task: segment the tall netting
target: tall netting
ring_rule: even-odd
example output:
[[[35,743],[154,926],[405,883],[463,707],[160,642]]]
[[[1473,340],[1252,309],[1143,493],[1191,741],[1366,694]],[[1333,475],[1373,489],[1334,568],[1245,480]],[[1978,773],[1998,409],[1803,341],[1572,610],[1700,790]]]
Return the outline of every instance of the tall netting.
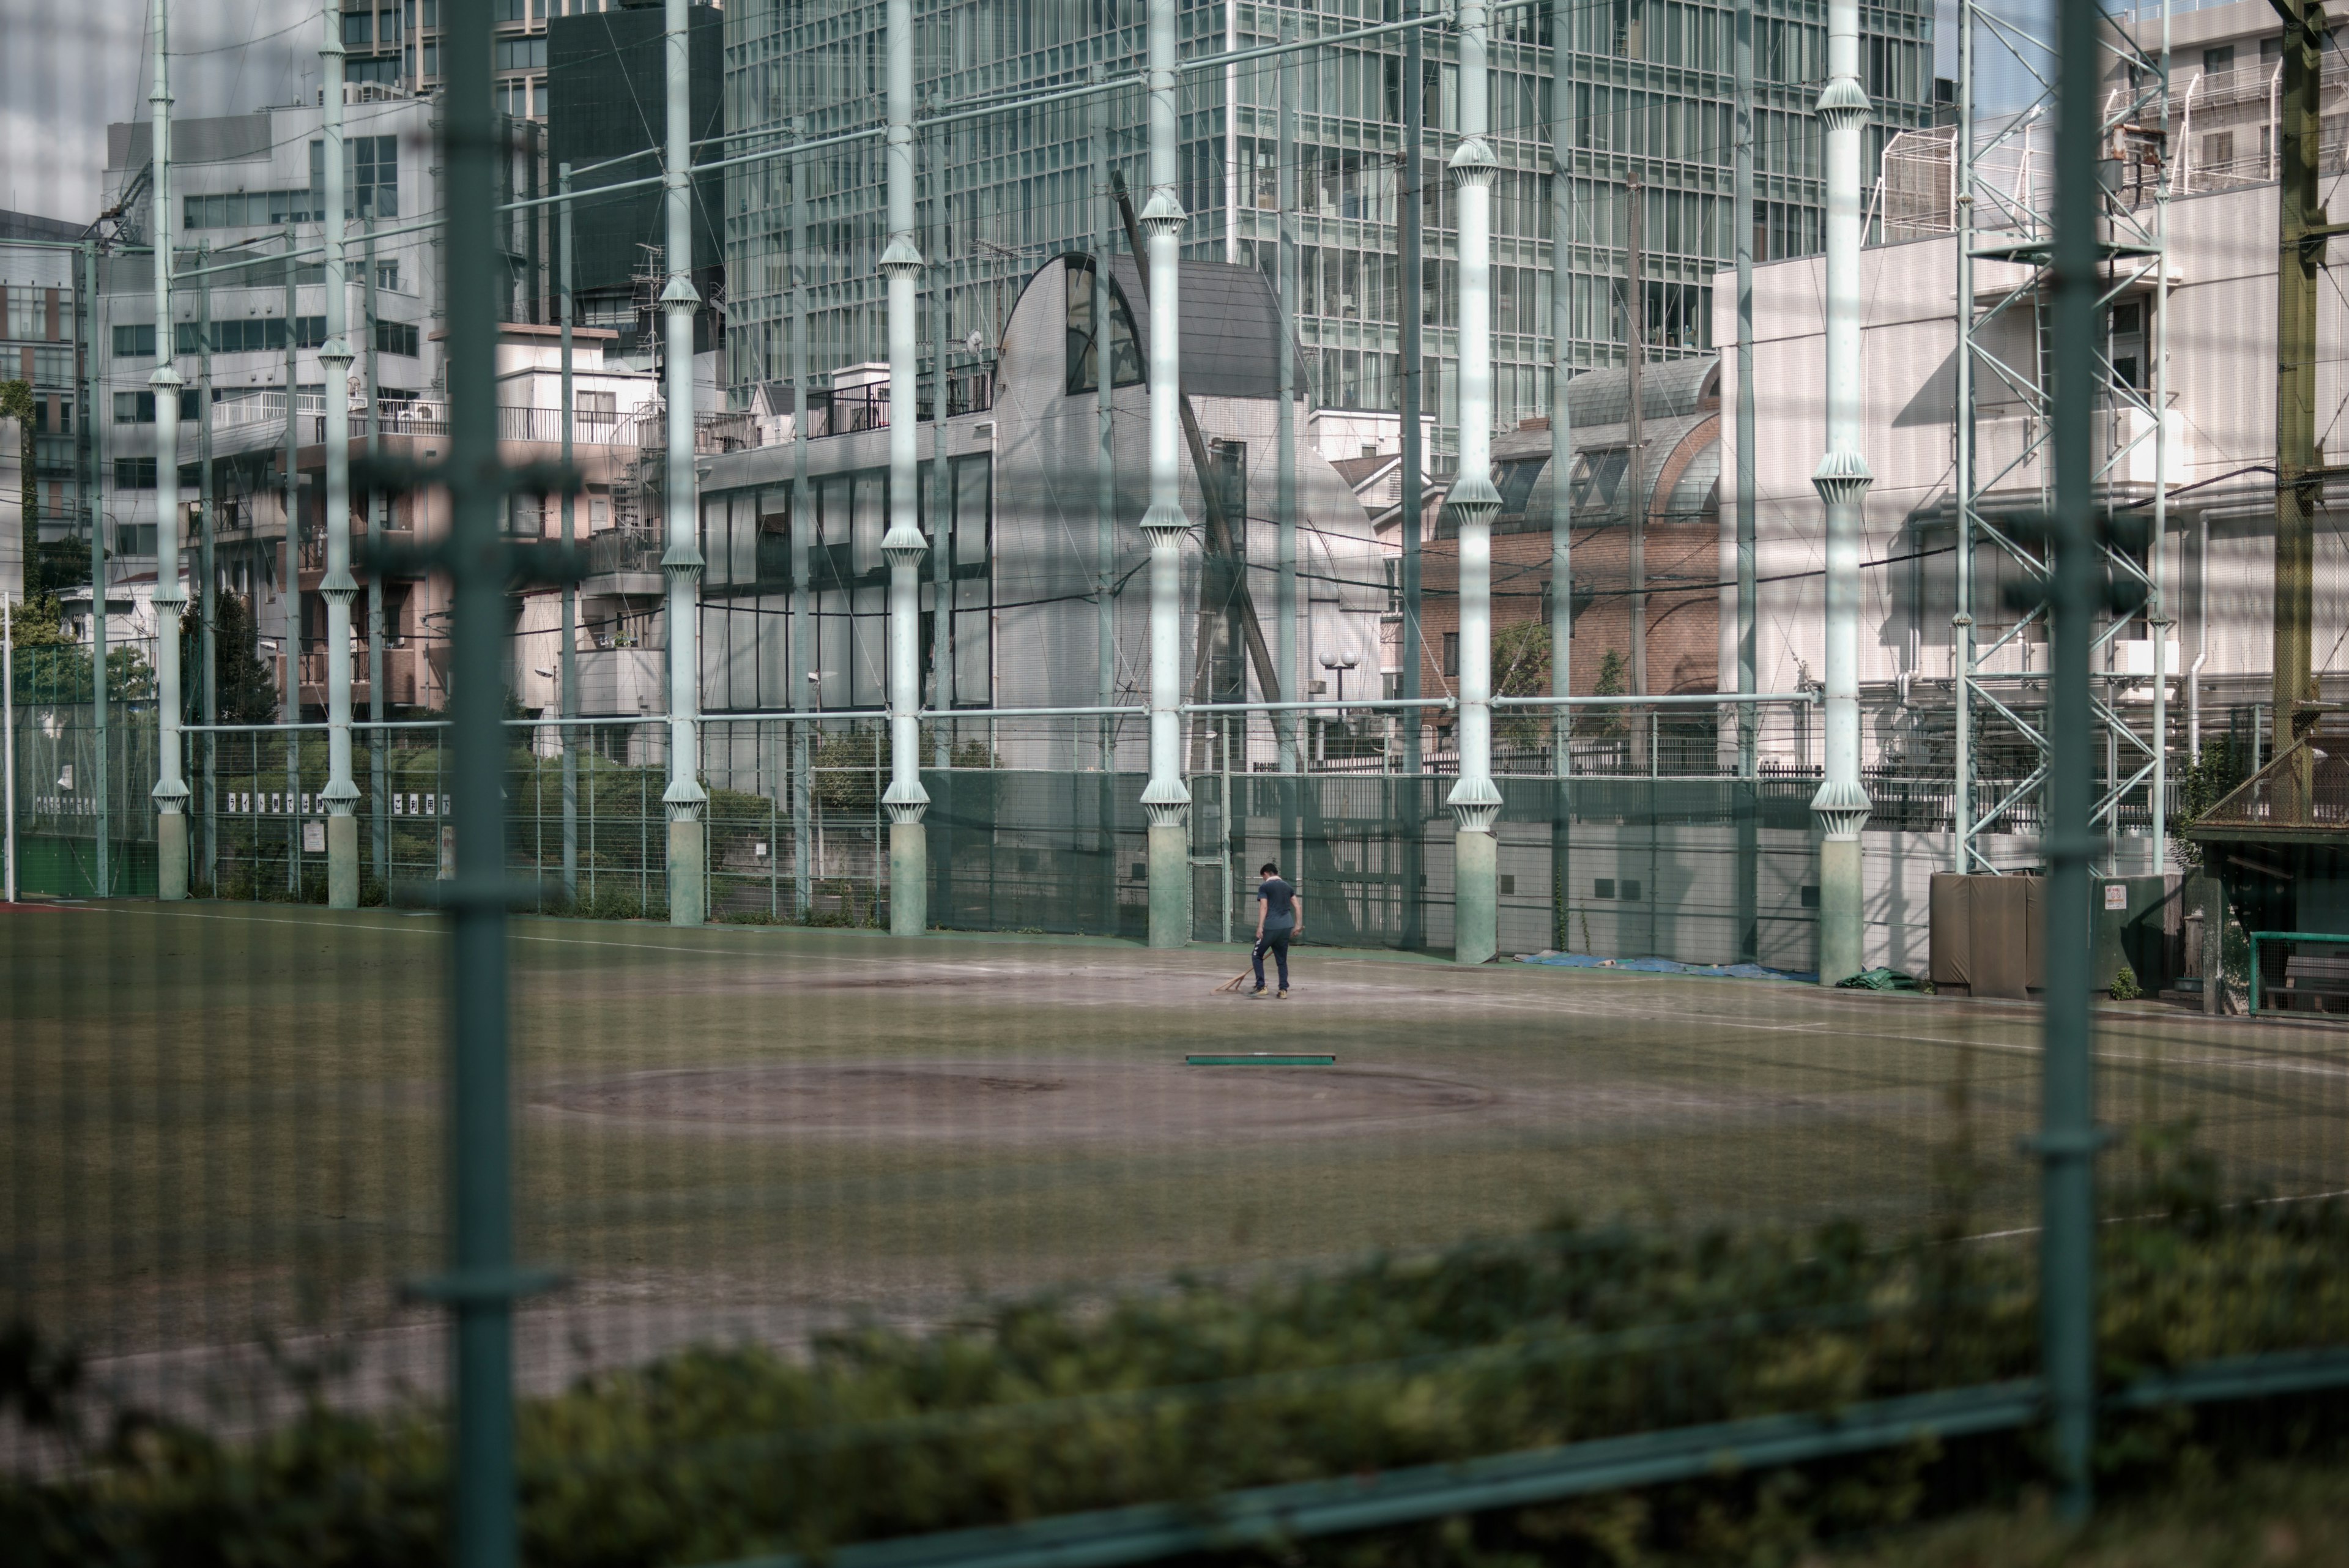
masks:
[[[2290,1466],[2333,1525],[2349,1431],[2349,772],[2333,719],[2349,558],[2324,518],[2344,291],[2323,254],[2344,106],[2312,0],[2203,11],[2191,125],[2172,113],[2168,5],[1959,6],[1963,85],[1945,95],[1926,0],[1145,5],[1013,0],[148,5],[11,21],[0,76],[27,188],[71,194],[71,220],[0,212],[0,593],[6,600],[7,887],[0,909],[0,1559],[9,1563],[925,1568],[1820,1562],[1960,1510],[2080,1518],[2099,1491],[2164,1504],[2214,1485],[2279,1564],[2323,1548],[2237,1496],[2247,1466]],[[2011,117],[1977,101],[1982,43],[2048,93]],[[2271,372],[2293,431],[2234,416]]]

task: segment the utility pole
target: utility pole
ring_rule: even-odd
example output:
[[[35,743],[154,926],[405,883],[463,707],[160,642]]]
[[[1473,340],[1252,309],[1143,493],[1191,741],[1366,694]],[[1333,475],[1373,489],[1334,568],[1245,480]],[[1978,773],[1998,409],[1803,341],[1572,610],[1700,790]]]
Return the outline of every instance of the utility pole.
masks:
[[[1470,3],[1458,8],[1461,140],[1447,165],[1458,199],[1460,410],[1461,463],[1447,502],[1455,520],[1459,590],[1459,774],[1446,800],[1454,815],[1454,961],[1461,965],[1483,963],[1497,956],[1497,847],[1492,827],[1504,802],[1490,774],[1491,520],[1502,499],[1491,482],[1492,379],[1490,301],[1490,204],[1497,161],[1488,142],[1487,9]]]
[[[1754,385],[1754,103],[1753,0],[1738,0],[1733,16],[1733,155],[1732,224],[1736,275],[1735,535],[1737,691],[1747,695],[1758,691],[1756,519],[1756,401]],[[1758,962],[1758,802],[1755,783],[1758,767],[1758,709],[1749,701],[1739,708],[1735,886],[1736,953],[1740,962]]]
[[[1400,291],[1399,356],[1400,462],[1398,474],[1400,552],[1402,696],[1405,702],[1400,799],[1402,943],[1406,950],[1424,948],[1426,940],[1423,881],[1423,719],[1417,703],[1423,699],[1422,577],[1423,478],[1422,417],[1423,352],[1422,327],[1423,307],[1422,160],[1424,99],[1423,28],[1415,26],[1403,32],[1403,112],[1398,195]],[[1419,0],[1402,0],[1406,15],[1417,13]]]
[[[924,821],[929,800],[919,776],[918,571],[926,546],[919,528],[916,290],[925,265],[916,242],[912,0],[886,0],[886,189],[888,240],[879,264],[886,286],[889,361],[889,524],[881,544],[890,571],[888,674],[891,741],[891,782],[882,799],[890,819],[889,863],[892,935],[920,936],[926,930],[927,845]]]
[[[1568,391],[1573,370],[1572,300],[1568,284],[1573,239],[1573,213],[1569,173],[1573,128],[1569,114],[1572,0],[1552,0],[1552,275],[1550,423],[1551,444],[1550,695],[1561,701],[1552,715],[1553,811],[1551,831],[1553,947],[1567,949],[1571,865],[1571,711],[1562,701],[1571,695],[1572,575],[1571,540],[1574,437]]]
[[[1826,511],[1825,638],[1826,773],[1811,805],[1824,834],[1820,854],[1819,982],[1830,988],[1865,967],[1860,836],[1871,805],[1860,780],[1857,692],[1857,629],[1862,505],[1873,476],[1860,452],[1859,290],[1861,138],[1871,106],[1857,76],[1859,57],[1857,0],[1829,0],[1827,79],[1816,105],[1826,144],[1826,354],[1827,449],[1812,478]]]
[[[574,727],[567,722],[577,718],[575,649],[577,628],[577,591],[575,579],[567,573],[562,582],[558,658],[559,714],[566,722],[558,730],[562,750],[562,882],[565,904],[575,906],[577,896],[577,760]],[[571,164],[559,165],[559,254],[561,461],[565,472],[573,471],[575,415],[574,343],[574,300],[573,291],[574,208],[571,199]],[[566,483],[561,502],[562,535],[566,551],[576,546],[574,486]]]
[[[2318,691],[2313,677],[2313,516],[2324,480],[2316,449],[2317,316],[2319,283],[2328,238],[2344,230],[2324,211],[2319,182],[2322,55],[2328,37],[2322,5],[2310,0],[2271,0],[2284,21],[2280,90],[2280,154],[2276,426],[2277,430],[2272,704],[2275,756],[2283,756],[2316,722]],[[2306,815],[2313,796],[2312,760],[2303,753],[2280,783],[2290,798],[2278,803],[2279,814]]]
[[[1151,503],[1141,525],[1151,545],[1151,628],[1150,777],[1141,800],[1149,820],[1147,845],[1149,946],[1164,950],[1186,946],[1191,926],[1188,830],[1190,795],[1181,772],[1181,547],[1190,526],[1180,495],[1179,245],[1185,217],[1179,198],[1179,126],[1175,0],[1147,0],[1149,199],[1138,221],[1149,235],[1150,447]]]
[[[706,881],[705,793],[698,783],[698,587],[704,563],[697,546],[698,488],[694,466],[693,317],[701,302],[689,280],[693,258],[688,34],[690,0],[665,0],[666,144],[664,171],[667,281],[659,301],[664,313],[666,422],[665,556],[669,698],[668,782],[663,798],[667,812],[669,915],[672,926],[698,927],[705,919]]]
[[[324,388],[326,568],[321,586],[326,607],[326,680],[327,691],[329,777],[323,796],[326,813],[327,902],[329,909],[355,909],[358,902],[357,791],[352,778],[350,607],[358,587],[350,571],[349,422],[348,372],[355,357],[347,339],[346,169],[343,123],[345,60],[339,0],[321,7],[326,36],[321,51],[323,77],[325,339],[319,353]]]
[[[154,181],[151,201],[157,361],[150,380],[156,404],[157,586],[155,590],[159,779],[151,793],[158,813],[158,898],[165,902],[186,898],[189,879],[188,790],[182,777],[180,621],[186,601],[180,564],[177,430],[181,380],[175,368],[176,331],[171,293],[174,231],[170,163],[171,111],[166,0],[151,0],[150,28],[154,65],[150,105]],[[106,612],[103,582],[93,582],[94,621],[102,622]],[[102,688],[108,675],[101,659],[93,677]]]

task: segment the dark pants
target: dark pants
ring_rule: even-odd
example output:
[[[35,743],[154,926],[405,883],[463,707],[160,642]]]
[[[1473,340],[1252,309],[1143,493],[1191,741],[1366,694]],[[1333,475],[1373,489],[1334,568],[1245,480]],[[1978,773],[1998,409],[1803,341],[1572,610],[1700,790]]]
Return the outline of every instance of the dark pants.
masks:
[[[1264,989],[1266,980],[1264,961],[1267,951],[1270,950],[1276,958],[1280,989],[1288,990],[1289,983],[1288,953],[1291,934],[1288,929],[1275,930],[1268,929],[1257,941],[1253,950],[1252,960],[1257,989]]]

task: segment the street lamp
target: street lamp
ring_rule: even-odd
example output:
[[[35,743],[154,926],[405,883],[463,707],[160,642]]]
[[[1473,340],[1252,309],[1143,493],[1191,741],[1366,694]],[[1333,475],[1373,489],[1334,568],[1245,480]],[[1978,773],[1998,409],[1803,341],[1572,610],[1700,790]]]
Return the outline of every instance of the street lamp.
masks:
[[[1350,652],[1341,655],[1321,654],[1319,660],[1323,668],[1336,672],[1339,703],[1343,704],[1345,672],[1359,667],[1359,656]]]
[[[1334,673],[1337,684],[1337,698],[1340,707],[1333,712],[1334,722],[1342,727],[1344,723],[1344,712],[1342,706],[1345,700],[1344,683],[1346,672],[1359,666],[1359,657],[1351,651],[1341,655],[1324,652],[1319,655],[1319,661],[1322,668]],[[1326,762],[1326,742],[1327,729],[1330,721],[1325,721],[1323,734],[1323,753]]]

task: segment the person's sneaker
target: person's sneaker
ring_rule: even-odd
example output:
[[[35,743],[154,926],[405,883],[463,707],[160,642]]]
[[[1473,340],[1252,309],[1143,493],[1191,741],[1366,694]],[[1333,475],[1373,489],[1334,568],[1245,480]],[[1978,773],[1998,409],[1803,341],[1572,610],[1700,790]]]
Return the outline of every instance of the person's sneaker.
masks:
[[[1266,993],[1266,987],[1259,985],[1247,992],[1250,999],[1257,999],[1263,997]],[[1281,993],[1284,997],[1286,992]]]
[[[1277,999],[1285,1000],[1288,998],[1289,992],[1288,989],[1284,987],[1277,992]]]

